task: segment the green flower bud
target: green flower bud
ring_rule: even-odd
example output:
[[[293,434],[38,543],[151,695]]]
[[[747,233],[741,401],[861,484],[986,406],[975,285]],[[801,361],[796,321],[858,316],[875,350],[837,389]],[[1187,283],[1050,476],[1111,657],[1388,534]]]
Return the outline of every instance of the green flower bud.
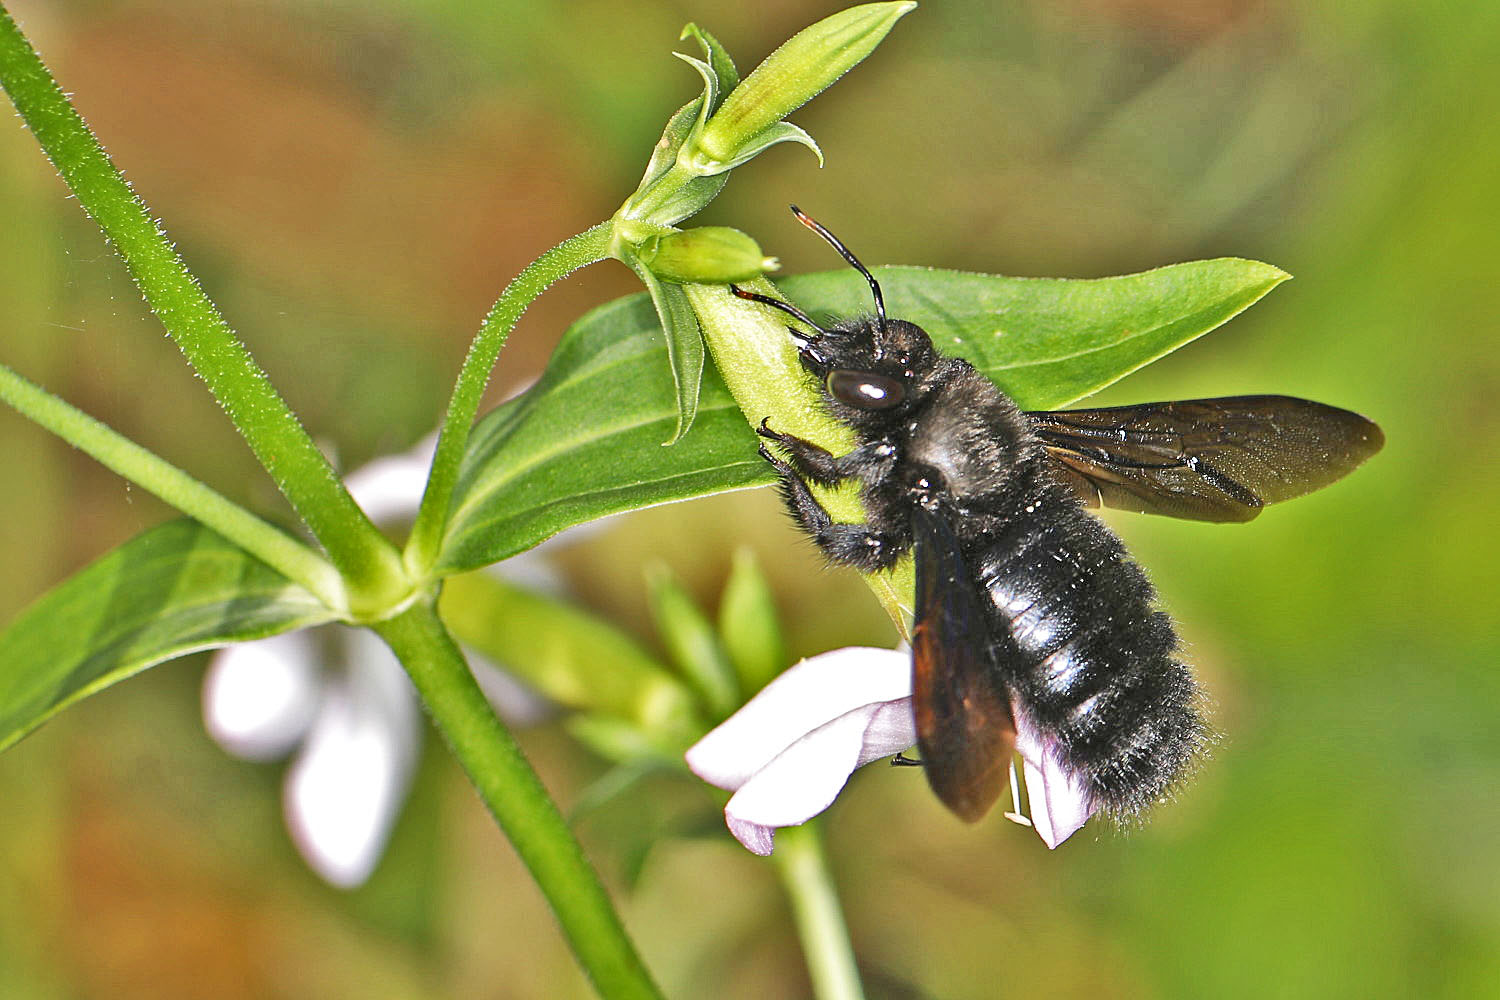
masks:
[[[759,566],[752,550],[742,548],[735,553],[731,573],[721,596],[718,623],[720,637],[739,678],[741,691],[746,697],[753,696],[789,665],[772,588]]]
[[[642,245],[637,257],[658,277],[668,282],[720,284],[750,280],[778,267],[777,259],[765,257],[755,240],[738,230],[726,227],[700,227],[651,239]]]
[[[725,100],[708,120],[696,142],[697,157],[706,163],[731,164],[742,161],[745,148],[765,148],[757,139],[868,56],[900,17],[917,6],[913,0],[860,5],[830,16],[801,31],[768,56]],[[789,133],[777,138],[802,141],[802,136]]]

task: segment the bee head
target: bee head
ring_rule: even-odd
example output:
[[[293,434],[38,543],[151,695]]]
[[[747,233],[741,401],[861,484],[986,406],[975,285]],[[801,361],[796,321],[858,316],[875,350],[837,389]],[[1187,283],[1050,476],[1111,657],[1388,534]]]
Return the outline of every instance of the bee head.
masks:
[[[835,408],[842,416],[853,418],[868,412],[899,411],[916,398],[938,358],[925,331],[908,321],[867,317],[841,323],[813,337],[791,330],[805,368],[822,383]]]
[[[914,323],[887,318],[881,288],[871,272],[828,230],[793,205],[791,209],[800,222],[823,238],[869,283],[875,308],[875,315],[858,318],[825,329],[789,303],[730,286],[735,295],[773,306],[797,318],[817,333],[809,334],[789,325],[788,329],[806,368],[823,383],[838,415],[858,421],[880,413],[897,413],[914,399],[939,359],[926,332]]]

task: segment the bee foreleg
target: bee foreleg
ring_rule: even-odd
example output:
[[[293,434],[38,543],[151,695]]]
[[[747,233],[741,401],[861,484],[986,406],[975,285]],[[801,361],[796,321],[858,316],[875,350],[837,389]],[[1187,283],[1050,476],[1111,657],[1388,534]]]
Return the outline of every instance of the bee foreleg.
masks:
[[[846,479],[856,477],[870,481],[887,474],[895,461],[896,452],[894,446],[883,440],[866,443],[841,456],[836,456],[820,446],[804,439],[771,429],[766,417],[756,430],[760,436],[777,444],[787,453],[789,463],[797,472],[800,477],[823,486],[832,486]]]

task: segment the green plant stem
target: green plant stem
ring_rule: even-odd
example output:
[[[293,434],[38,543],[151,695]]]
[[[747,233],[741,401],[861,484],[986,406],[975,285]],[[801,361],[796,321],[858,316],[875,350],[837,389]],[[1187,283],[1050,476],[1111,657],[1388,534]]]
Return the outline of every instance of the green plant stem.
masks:
[[[833,877],[828,865],[821,832],[815,820],[802,825],[778,830],[772,858],[792,906],[815,994],[821,1000],[863,1000],[864,995]]]
[[[404,664],[432,718],[482,798],[551,905],[576,957],[602,996],[614,1000],[650,1000],[660,995],[629,939],[598,876],[584,856],[569,827],[511,736],[494,714],[430,601],[416,601],[403,613],[373,626]]]
[[[572,237],[542,254],[513,279],[493,306],[474,339],[457,379],[440,434],[427,487],[406,550],[406,563],[415,577],[423,576],[437,561],[465,447],[493,366],[513,327],[529,304],[551,284],[578,269],[611,256],[615,238],[613,222],[604,222]]]
[[[0,399],[39,425],[47,429],[117,473],[209,527],[317,596],[327,606],[338,611],[345,605],[342,581],[334,567],[305,545],[252,514],[158,456],[29,381],[4,365],[0,365]]]
[[[355,612],[389,607],[406,587],[396,551],[361,511],[305,430],[212,303],[142,201],[125,181],[6,10],[0,5],[0,81],[29,128],[80,203],[122,257],[146,301],[290,502],[346,579]]]

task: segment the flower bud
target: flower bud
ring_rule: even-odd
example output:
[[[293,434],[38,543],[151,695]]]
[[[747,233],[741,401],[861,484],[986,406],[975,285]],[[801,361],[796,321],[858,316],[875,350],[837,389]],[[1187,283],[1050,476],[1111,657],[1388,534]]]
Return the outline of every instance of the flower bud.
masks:
[[[673,233],[647,241],[638,254],[641,261],[658,277],[668,282],[719,284],[749,280],[778,267],[776,260],[765,256],[754,239],[738,230],[726,227],[701,227]]]
[[[702,159],[728,165],[740,159],[739,152],[872,53],[897,20],[917,5],[911,0],[865,4],[832,15],[799,32],[766,58],[723,102],[706,124],[695,145]]]

